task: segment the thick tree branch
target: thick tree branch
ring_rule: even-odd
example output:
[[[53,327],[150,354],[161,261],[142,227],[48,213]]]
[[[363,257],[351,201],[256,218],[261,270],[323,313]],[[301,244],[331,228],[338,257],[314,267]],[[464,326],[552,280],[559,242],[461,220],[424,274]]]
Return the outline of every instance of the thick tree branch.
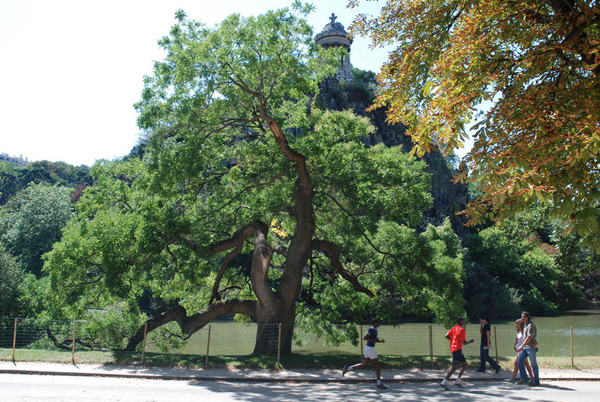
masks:
[[[208,323],[221,316],[235,314],[245,314],[254,317],[256,309],[257,301],[238,299],[231,299],[224,301],[220,301],[213,304],[193,315],[188,317],[185,308],[178,306],[156,317],[150,319],[146,321],[147,329],[143,325],[129,341],[126,350],[134,350],[139,343],[143,341],[144,335],[144,330],[148,333],[163,325],[173,321],[177,322],[184,334],[190,335],[204,327]]]
[[[229,299],[211,304],[206,308],[191,316],[186,318],[183,322],[184,323],[178,322],[184,334],[191,334],[199,330],[212,321],[217,318],[225,315],[242,314],[248,315],[254,318],[256,312],[257,302],[252,300],[236,299]]]
[[[272,255],[272,250],[266,240],[269,228],[265,223],[262,227],[258,227],[254,233],[254,250],[252,263],[251,282],[252,288],[257,298],[260,305],[270,311],[274,310],[277,303],[277,299],[272,289],[268,280],[268,273]]]
[[[340,261],[338,246],[332,242],[315,239],[313,242],[313,250],[321,252],[325,254],[329,258],[332,265],[344,279],[351,283],[356,291],[363,293],[371,297],[375,296],[373,292],[359,283],[358,279],[347,271],[344,268]]]
[[[258,230],[264,229],[268,230],[268,226],[263,222],[256,220],[238,230],[229,238],[214,244],[209,251],[209,255],[213,255],[217,253],[235,248],[235,250],[228,254],[223,261],[220,269],[214,284],[210,304],[215,300],[220,300],[219,289],[220,283],[230,261],[238,255],[241,251],[245,240]]]
[[[216,300],[221,300],[219,289],[220,283],[224,274],[224,273],[228,266],[230,261],[241,253],[242,248],[243,244],[243,240],[235,249],[235,250],[228,254],[223,260],[221,264],[221,267],[218,273],[214,284],[211,298],[209,303],[213,303]]]
[[[230,238],[221,241],[211,246],[209,250],[209,255],[211,255],[237,247],[242,244],[245,240],[257,230],[267,228],[268,231],[268,225],[260,220],[255,220],[236,231]]]

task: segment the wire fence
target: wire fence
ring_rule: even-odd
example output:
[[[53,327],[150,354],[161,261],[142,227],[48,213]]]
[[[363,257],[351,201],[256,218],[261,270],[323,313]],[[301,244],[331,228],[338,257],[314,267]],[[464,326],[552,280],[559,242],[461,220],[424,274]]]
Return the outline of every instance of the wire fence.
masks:
[[[356,330],[359,335],[355,341],[331,345],[314,334],[280,324],[270,324],[260,327],[256,323],[213,322],[187,339],[164,344],[167,338],[177,337],[176,332],[154,331],[145,335],[137,350],[142,353],[142,363],[145,353],[181,354],[205,356],[207,363],[209,356],[241,356],[254,354],[257,344],[262,343],[270,354],[277,355],[277,363],[286,344],[281,335],[291,328],[294,332],[291,353],[318,354],[362,355],[363,346],[362,335],[368,330],[369,325],[357,325]],[[133,333],[99,331],[98,327],[87,321],[59,321],[16,318],[0,318],[0,360],[19,361],[19,351],[34,349],[70,351],[74,362],[77,351],[101,350],[106,351],[122,350]],[[440,325],[410,323],[397,326],[379,326],[379,334],[386,342],[377,344],[378,353],[382,356],[414,356],[429,357],[433,363],[436,357],[449,355],[449,343],[444,336],[448,329]],[[539,356],[558,357],[570,357],[573,365],[575,357],[600,356],[600,350],[597,346],[598,330],[572,328],[558,328],[545,330],[538,327]],[[513,343],[516,335],[514,325],[492,325],[492,357],[514,357]],[[475,338],[474,344],[464,346],[463,353],[468,357],[479,357],[479,329],[477,325],[467,325],[467,339]]]

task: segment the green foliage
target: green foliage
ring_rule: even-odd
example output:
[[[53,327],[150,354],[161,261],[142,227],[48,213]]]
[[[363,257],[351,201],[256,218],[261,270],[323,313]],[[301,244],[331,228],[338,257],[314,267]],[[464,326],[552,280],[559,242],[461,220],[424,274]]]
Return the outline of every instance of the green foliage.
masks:
[[[38,184],[43,183],[74,188],[91,184],[91,178],[89,174],[89,168],[84,165],[77,167],[61,162],[38,161],[22,167],[0,162],[0,206],[5,205],[9,199],[32,183]]]
[[[345,95],[350,102],[361,102],[365,105],[370,105],[379,91],[378,84],[376,78],[375,73],[368,71],[352,68],[352,80],[346,81],[342,81],[340,84],[345,93]]]
[[[27,290],[27,285],[31,280],[32,275],[27,273],[17,259],[8,252],[2,243],[0,243],[0,317],[19,317],[26,316],[28,309],[27,301],[24,295]]]
[[[424,233],[393,222],[380,222],[374,233],[366,237],[347,238],[343,245],[345,253],[350,261],[348,266],[352,273],[361,279],[361,283],[372,289],[375,294],[373,298],[358,292],[348,283],[335,274],[325,259],[313,259],[314,269],[324,273],[306,281],[306,299],[299,307],[299,316],[304,318],[296,323],[303,328],[324,337],[329,333],[335,334],[330,339],[337,337],[337,343],[350,338],[356,329],[350,325],[358,322],[367,323],[375,316],[381,317],[388,324],[396,325],[409,318],[423,318],[446,324],[454,322],[457,316],[464,315],[462,291],[463,270],[462,265],[463,249],[447,218],[442,226],[429,225]],[[356,261],[365,261],[362,265]]]
[[[71,306],[83,313],[90,305],[100,308],[125,299],[132,306],[136,305],[135,301],[147,287],[167,300],[178,299],[197,284],[194,260],[186,248],[165,249],[165,244],[171,241],[172,232],[187,224],[182,219],[183,212],[175,205],[167,203],[152,195],[150,191],[145,192],[148,179],[141,161],[134,159],[125,162],[94,165],[93,172],[99,184],[88,189],[77,205],[78,217],[65,228],[62,240],[48,255],[46,269],[50,274],[58,305]],[[180,257],[181,264],[171,261],[173,256]],[[62,293],[60,289],[69,289]]]
[[[557,262],[562,258],[556,248],[541,240],[550,240],[553,229],[543,209],[536,208],[526,213],[519,214],[513,219],[507,220],[502,228],[497,226],[487,228],[469,238],[467,242],[469,253],[469,262],[467,266],[468,277],[465,296],[469,302],[469,315],[474,316],[484,312],[488,314],[501,316],[518,314],[519,310],[527,310],[537,315],[554,315],[561,309],[577,306],[582,295],[576,287],[575,277],[566,275],[569,271],[563,270]]]
[[[571,233],[566,235],[558,234],[556,243],[560,253],[555,259],[558,268],[562,273],[565,280],[563,283],[575,283],[577,287],[584,295],[586,300],[597,300],[600,296],[600,265],[600,255],[589,249],[580,246],[581,240],[579,237]]]
[[[77,330],[77,338],[91,349],[98,349],[121,350],[126,346],[127,341],[137,330],[143,324],[145,317],[138,314],[128,313],[116,308],[105,310],[90,310],[87,315],[85,321],[78,325]]]
[[[43,263],[42,256],[45,252],[49,251],[54,243],[60,240],[62,229],[71,218],[73,214],[70,199],[72,189],[56,185],[52,186],[41,183],[39,184],[31,184],[11,198],[7,204],[0,209],[0,240],[11,254],[19,258],[27,272],[40,276]]]
[[[155,346],[163,353],[168,353],[172,349],[180,349],[187,345],[187,339],[190,337],[182,334],[181,328],[175,322],[171,322],[164,325],[151,333],[147,345],[153,344]]]

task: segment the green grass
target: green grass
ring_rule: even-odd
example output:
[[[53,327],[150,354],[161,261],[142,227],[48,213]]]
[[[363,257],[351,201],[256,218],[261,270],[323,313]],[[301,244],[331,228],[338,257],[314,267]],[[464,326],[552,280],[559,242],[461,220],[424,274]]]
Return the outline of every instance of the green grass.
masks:
[[[345,364],[358,363],[359,357],[355,354],[331,353],[294,353],[281,355],[280,367],[277,366],[277,356],[230,356],[224,355],[210,356],[206,365],[206,355],[150,353],[145,353],[143,363],[141,363],[141,352],[107,351],[75,351],[75,364],[89,364],[187,368],[195,369],[200,368],[251,369],[338,369]],[[380,360],[384,369],[446,369],[451,365],[450,356],[434,356],[433,366],[429,356],[391,356],[381,355]],[[43,362],[72,364],[72,355],[71,351],[31,349],[16,349],[15,360],[23,362]],[[575,357],[575,367],[571,367],[571,359],[566,357],[538,357],[538,363],[541,368],[562,369],[590,369],[600,367],[600,357]],[[12,349],[0,349],[0,361],[12,361]],[[499,362],[503,369],[511,370],[514,359],[500,357]],[[471,368],[475,369],[479,363],[479,359],[469,358]]]

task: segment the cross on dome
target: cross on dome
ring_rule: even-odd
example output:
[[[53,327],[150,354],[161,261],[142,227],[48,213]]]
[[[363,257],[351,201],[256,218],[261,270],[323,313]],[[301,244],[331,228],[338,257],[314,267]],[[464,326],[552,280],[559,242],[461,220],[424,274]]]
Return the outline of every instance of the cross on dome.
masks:
[[[331,20],[331,24],[334,24],[336,19],[337,19],[337,17],[333,12],[329,18]]]

